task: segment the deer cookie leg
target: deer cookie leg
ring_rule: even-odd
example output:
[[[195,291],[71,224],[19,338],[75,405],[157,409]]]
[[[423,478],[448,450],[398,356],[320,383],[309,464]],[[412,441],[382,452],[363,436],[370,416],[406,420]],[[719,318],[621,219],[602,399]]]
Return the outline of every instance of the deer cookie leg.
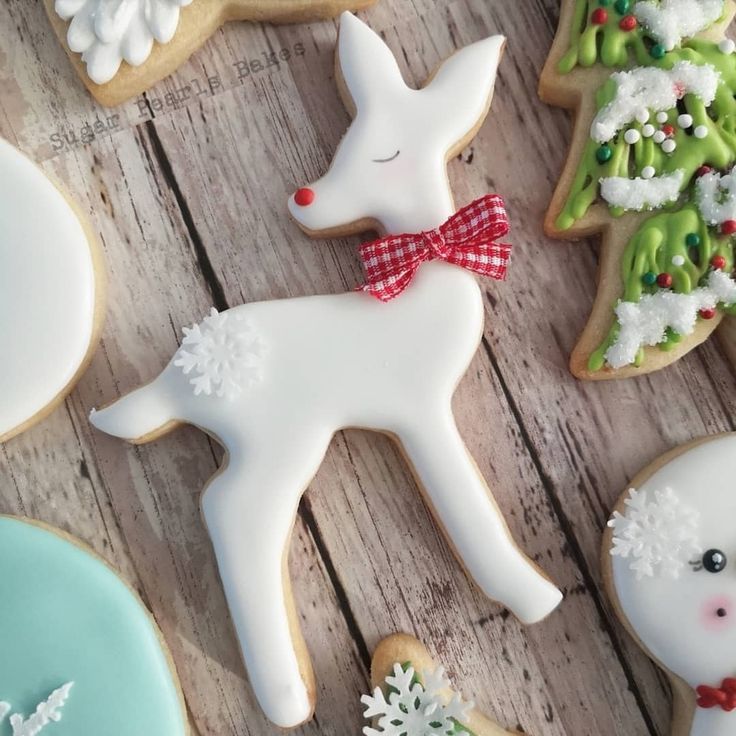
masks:
[[[401,443],[437,519],[441,524],[458,556],[471,576],[488,596],[506,606],[524,623],[534,623],[544,618],[556,608],[562,597],[561,593],[517,547],[501,514],[483,478],[464,444],[449,407],[420,420],[399,432]]]
[[[300,497],[319,466],[330,437],[315,438],[316,433],[297,433],[292,429],[288,434],[304,440],[300,448],[272,442],[261,443],[244,457],[240,457],[230,448],[228,465],[209,485],[202,498],[202,511],[214,548],[231,615],[251,683],[260,704],[269,719],[280,727],[294,727],[310,719],[314,710],[315,692],[314,678],[307,650],[300,631],[288,580],[287,551]]]

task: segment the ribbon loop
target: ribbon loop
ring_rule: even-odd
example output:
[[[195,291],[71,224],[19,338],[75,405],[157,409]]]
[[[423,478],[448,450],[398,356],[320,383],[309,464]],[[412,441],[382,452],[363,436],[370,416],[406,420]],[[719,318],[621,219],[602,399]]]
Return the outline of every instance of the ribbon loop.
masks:
[[[697,698],[697,705],[702,708],[709,708],[718,707],[727,712],[733,711],[736,707],[736,678],[725,678],[719,688],[716,688],[705,685],[701,685],[696,688]]]
[[[509,224],[502,197],[493,194],[482,197],[456,213],[437,229],[415,234],[394,235],[364,244],[360,247],[360,254],[366,275],[366,283],[359,288],[386,302],[396,297],[409,285],[422,262],[439,259],[485,276],[501,280],[505,278],[511,248],[510,244],[494,242],[509,233]]]

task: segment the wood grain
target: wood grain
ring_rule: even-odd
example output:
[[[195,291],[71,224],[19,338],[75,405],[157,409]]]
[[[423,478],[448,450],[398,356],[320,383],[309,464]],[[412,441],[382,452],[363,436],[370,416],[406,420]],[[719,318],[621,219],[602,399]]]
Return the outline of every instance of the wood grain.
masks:
[[[514,264],[506,284],[485,284],[487,319],[483,345],[455,398],[457,422],[520,543],[563,587],[567,596],[559,613],[526,630],[483,597],[462,572],[432,521],[401,458],[387,438],[356,431],[339,433],[300,508],[290,556],[294,591],[319,682],[316,719],[296,733],[342,736],[362,726],[359,694],[369,687],[370,652],[385,635],[404,630],[424,640],[466,695],[510,728],[547,736],[665,733],[669,718],[669,692],[663,679],[620,626],[602,592],[598,555],[601,530],[619,491],[641,467],[678,443],[735,427],[736,380],[719,343],[713,339],[659,374],[603,385],[577,382],[567,371],[567,359],[595,296],[596,241],[552,242],[541,232],[544,210],[561,169],[572,123],[567,114],[538,101],[536,83],[558,19],[556,0],[454,0],[384,0],[362,15],[392,46],[409,81],[419,82],[453,49],[492,33],[503,32],[509,40],[490,117],[473,144],[449,165],[458,204],[493,189],[505,194],[514,225]],[[215,467],[221,450],[198,431],[186,428],[147,446],[131,447],[91,430],[86,413],[157,374],[175,350],[181,327],[200,319],[212,303],[220,308],[252,300],[344,291],[361,276],[353,241],[309,241],[289,220],[284,203],[291,190],[323,173],[349,120],[334,85],[333,56],[336,26],[332,21],[296,27],[233,23],[223,28],[176,73],[143,96],[111,111],[98,106],[80,84],[38,3],[8,0],[0,5],[0,132],[65,183],[93,223],[105,251],[110,281],[110,306],[102,343],[86,375],[64,405],[40,425],[0,447],[0,513],[22,513],[56,524],[86,540],[125,575],[151,607],[172,648],[195,727],[202,736],[264,736],[275,732],[259,712],[243,671],[198,505],[198,493]],[[305,53],[255,72],[250,60],[302,43]]]

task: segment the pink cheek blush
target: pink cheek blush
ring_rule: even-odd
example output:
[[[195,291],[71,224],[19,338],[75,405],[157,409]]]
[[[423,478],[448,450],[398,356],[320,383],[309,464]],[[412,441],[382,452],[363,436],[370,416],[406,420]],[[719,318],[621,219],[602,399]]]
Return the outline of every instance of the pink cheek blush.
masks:
[[[731,627],[736,621],[736,609],[731,598],[727,596],[715,596],[705,601],[701,608],[701,623],[706,630],[713,632],[721,631]]]

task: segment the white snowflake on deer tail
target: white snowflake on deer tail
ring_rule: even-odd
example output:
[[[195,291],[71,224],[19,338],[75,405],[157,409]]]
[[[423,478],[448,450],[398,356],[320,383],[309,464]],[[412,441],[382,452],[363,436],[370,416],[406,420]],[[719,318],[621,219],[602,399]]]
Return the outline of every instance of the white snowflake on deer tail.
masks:
[[[615,511],[608,524],[614,531],[611,555],[632,558],[630,565],[638,580],[660,574],[676,579],[687,561],[703,552],[697,541],[699,514],[696,510],[682,504],[672,489],[668,487],[663,490],[654,490],[652,501],[648,492],[630,489],[624,514]]]
[[[13,736],[37,736],[50,723],[60,721],[62,716],[61,711],[67,700],[74,683],[70,682],[52,692],[49,697],[38,705],[34,713],[26,721],[22,715],[15,713],[9,718]],[[0,713],[2,713],[2,706],[6,706],[5,715],[11,709],[7,703],[0,703]]]
[[[264,350],[263,344],[247,320],[232,311],[220,313],[213,307],[209,316],[190,328],[184,328],[184,338],[173,364],[181,368],[185,375],[194,374],[190,381],[194,388],[195,395],[204,394],[233,399],[262,379],[261,362]]]
[[[396,662],[392,675],[387,676],[385,680],[389,691],[388,700],[379,686],[375,689],[373,695],[363,695],[361,701],[366,707],[364,717],[377,719],[378,730],[367,726],[363,730],[365,736],[461,736],[469,736],[463,729],[462,724],[468,720],[473,702],[463,702],[459,695],[454,693],[449,701],[444,692],[449,686],[443,668],[439,667],[433,672],[425,673],[423,683],[416,679],[414,667],[409,666],[405,669]]]

